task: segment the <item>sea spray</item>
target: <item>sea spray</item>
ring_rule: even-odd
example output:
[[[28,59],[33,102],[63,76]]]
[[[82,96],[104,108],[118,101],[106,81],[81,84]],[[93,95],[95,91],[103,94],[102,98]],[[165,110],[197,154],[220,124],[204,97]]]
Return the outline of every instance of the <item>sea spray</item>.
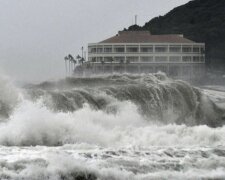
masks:
[[[171,123],[192,125],[205,124],[214,127],[224,125],[224,120],[223,116],[225,111],[219,107],[198,89],[182,81],[175,81],[168,78],[163,74],[135,75],[125,75],[115,75],[103,77],[79,78],[67,78],[67,79],[55,82],[47,82],[37,85],[29,86],[28,91],[33,101],[42,97],[47,107],[56,111],[72,112],[84,107],[84,104],[88,104],[92,108],[96,110],[100,110],[114,113],[120,109],[116,105],[116,103],[124,101],[129,101],[133,103],[137,106],[139,111],[146,120],[152,121],[157,121],[163,123]]]
[[[78,179],[93,180],[97,179],[104,180],[118,180],[131,179],[135,180],[158,179],[225,179],[225,129],[223,125],[224,109],[216,104],[198,88],[192,86],[182,81],[175,81],[160,73],[145,75],[116,75],[85,78],[68,78],[54,82],[50,81],[36,85],[27,85],[21,89],[16,88],[6,81],[1,84],[2,92],[1,101],[9,107],[7,111],[2,110],[8,114],[0,124],[0,179],[15,180],[65,180]],[[15,95],[10,96],[9,92],[13,91]]]
[[[133,104],[129,102],[125,102],[121,103],[121,111],[114,114],[110,114],[106,112],[93,110],[87,105],[83,108],[72,113],[58,112],[53,112],[45,107],[42,102],[32,103],[26,100],[21,106],[16,109],[8,122],[0,125],[0,144],[5,145],[17,145],[22,146],[37,145],[56,146],[66,144],[82,143],[93,144],[105,147],[112,146],[119,147],[125,145],[147,147],[151,145],[161,146],[166,145],[188,145],[188,146],[201,144],[204,145],[218,145],[223,142],[225,142],[225,132],[224,128],[212,129],[206,126],[197,126],[192,128],[185,125],[179,126],[174,124],[170,125],[155,125],[151,122],[146,121],[138,112],[137,107]]]
[[[15,87],[8,77],[1,75],[0,78],[0,121],[5,120],[5,118],[9,117],[15,107],[19,101],[20,97],[19,89]]]

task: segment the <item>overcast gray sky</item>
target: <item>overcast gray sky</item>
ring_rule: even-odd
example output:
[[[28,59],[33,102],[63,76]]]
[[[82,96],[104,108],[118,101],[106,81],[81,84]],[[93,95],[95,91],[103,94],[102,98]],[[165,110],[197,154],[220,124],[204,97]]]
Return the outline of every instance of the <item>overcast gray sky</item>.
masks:
[[[81,52],[81,46],[86,47],[88,42],[97,42],[114,35],[120,30],[131,25],[134,21],[134,15],[138,14],[138,24],[142,25],[155,16],[163,15],[175,7],[186,3],[190,0],[0,0],[0,73],[4,73],[19,81],[40,81],[50,79],[56,79],[64,76],[65,73],[63,57],[69,53],[76,55]]]

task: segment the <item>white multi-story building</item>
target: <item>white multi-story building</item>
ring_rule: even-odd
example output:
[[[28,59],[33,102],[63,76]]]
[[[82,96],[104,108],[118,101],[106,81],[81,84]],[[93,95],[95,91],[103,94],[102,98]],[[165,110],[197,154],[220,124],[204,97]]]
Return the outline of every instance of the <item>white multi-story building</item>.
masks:
[[[92,43],[88,44],[88,60],[85,66],[93,73],[99,73],[124,72],[147,73],[162,71],[172,76],[186,76],[188,77],[194,75],[202,74],[204,68],[205,60],[205,43],[197,43],[188,39],[184,38],[183,35],[153,35],[148,31],[120,31],[117,35],[105,40],[98,43]]]

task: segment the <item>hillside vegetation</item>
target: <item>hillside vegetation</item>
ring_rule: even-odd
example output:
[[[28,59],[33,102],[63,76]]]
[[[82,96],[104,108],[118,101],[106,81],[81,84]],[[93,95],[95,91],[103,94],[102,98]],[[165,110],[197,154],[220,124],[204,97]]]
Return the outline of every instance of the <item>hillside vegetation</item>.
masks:
[[[225,66],[225,0],[192,0],[186,4],[178,7],[174,9],[165,15],[154,18],[141,27],[141,26],[134,25],[129,27],[128,30],[149,30],[153,34],[182,34],[186,37],[197,42],[206,42],[206,62],[208,67]]]

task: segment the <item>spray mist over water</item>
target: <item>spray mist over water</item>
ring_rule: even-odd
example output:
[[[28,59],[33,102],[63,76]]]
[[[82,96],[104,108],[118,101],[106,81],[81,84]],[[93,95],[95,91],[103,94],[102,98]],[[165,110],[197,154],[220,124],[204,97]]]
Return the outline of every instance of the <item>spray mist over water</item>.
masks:
[[[0,76],[0,121],[4,118],[9,117],[19,100],[19,97],[18,90],[10,81],[6,76]]]
[[[150,145],[162,145],[168,141],[163,139],[168,133],[175,134],[177,141],[181,138],[188,136],[193,144],[200,143],[205,143],[204,137],[210,142],[211,133],[204,135],[202,142],[197,142],[193,132],[201,131],[201,129],[211,129],[205,125],[214,127],[223,125],[224,121],[223,116],[224,110],[216,106],[209,98],[202,94],[200,90],[193,87],[181,81],[174,81],[168,78],[163,74],[157,74],[153,75],[120,75],[90,78],[69,78],[56,82],[47,82],[37,85],[30,85],[21,92],[5,80],[1,80],[1,92],[2,116],[5,116],[5,122],[0,124],[0,144],[7,145],[45,145],[50,146],[79,143],[83,142],[103,146],[120,146],[120,144],[139,144],[140,139],[147,139],[139,146]],[[196,127],[187,127],[190,125],[204,125]],[[181,144],[186,143],[186,140],[181,140]],[[144,136],[152,135],[149,139]],[[181,127],[174,124],[183,124]],[[219,135],[221,130],[217,129]],[[172,140],[172,144],[177,142]],[[157,139],[156,143],[153,139]]]
[[[224,165],[225,152],[223,148],[225,144],[224,109],[219,107],[198,89],[182,81],[174,81],[159,73],[146,75],[117,75],[88,78],[69,78],[54,82],[46,82],[36,85],[28,85],[21,90],[15,87],[7,81],[0,79],[1,96],[0,100],[1,104],[0,142],[1,146],[0,177],[9,177],[9,179],[55,179],[75,179],[80,176],[84,179],[149,179],[175,177],[199,177],[200,173],[207,174],[203,177],[224,177]],[[62,164],[58,164],[59,160]]]

